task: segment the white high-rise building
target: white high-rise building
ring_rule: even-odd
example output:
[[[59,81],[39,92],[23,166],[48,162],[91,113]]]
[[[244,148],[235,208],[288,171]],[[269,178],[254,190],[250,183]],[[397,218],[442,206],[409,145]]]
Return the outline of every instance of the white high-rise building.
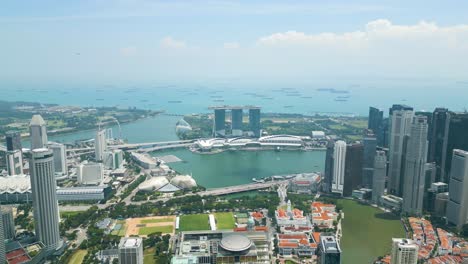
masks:
[[[48,144],[49,150],[50,148],[53,152],[54,158],[54,165],[55,173],[61,175],[66,175],[68,174],[67,163],[67,158],[65,145],[53,142],[52,142]]]
[[[121,264],[143,264],[143,242],[141,238],[135,237],[125,237],[120,240],[119,247],[118,246],[119,262]]]
[[[342,141],[337,141],[334,146],[333,161],[334,159],[333,166],[333,176],[331,192],[338,193],[343,194],[344,178],[345,171],[346,151],[346,142]]]
[[[123,151],[118,149],[116,150],[108,151],[104,152],[104,156],[103,163],[104,164],[106,168],[114,170],[121,167],[123,163]]]
[[[45,246],[47,250],[54,250],[62,246],[59,231],[59,214],[57,197],[56,192],[57,187],[54,172],[54,167],[53,152],[45,148],[40,148],[32,150],[30,162],[30,171],[31,187],[34,217],[35,227],[35,232],[37,237]]]
[[[95,139],[95,157],[96,161],[103,161],[104,157],[104,153],[107,149],[106,134],[106,130],[104,129],[100,130],[98,130]]]
[[[447,206],[446,214],[447,220],[451,223],[455,225],[460,229],[464,224],[468,223],[468,152],[466,151],[455,149],[453,153],[450,173],[449,192],[449,200]]]
[[[7,151],[6,156],[6,163],[8,174],[8,175],[12,176],[15,175],[19,175],[23,174],[23,166],[22,151],[20,150],[14,150],[12,151]]]
[[[418,260],[418,256],[419,246],[412,240],[408,239],[392,238],[392,243],[391,264],[417,264]]]
[[[42,117],[41,115],[33,115],[29,127],[30,132],[31,150],[39,148],[45,148],[48,142],[46,127],[46,123]]]
[[[414,117],[411,125],[410,134],[407,145],[407,149],[405,157],[405,168],[403,180],[404,180],[403,195],[403,211],[410,214],[422,215],[425,186],[426,164],[427,160],[428,144],[427,136],[428,132],[427,117],[418,115]]]
[[[100,163],[82,163],[78,168],[78,179],[77,179],[79,183],[87,185],[99,185],[103,180],[103,165]]]
[[[395,194],[399,196],[403,194],[401,189],[402,185],[401,178],[402,180],[402,172],[401,174],[402,164],[403,160],[402,160],[405,149],[405,141],[407,137],[410,133],[410,126],[412,121],[413,115],[413,110],[394,110],[390,116],[389,151],[389,183],[388,185],[390,193]]]
[[[372,184],[372,199],[375,204],[380,204],[380,198],[383,194],[384,196],[385,186],[386,172],[387,164],[387,160],[386,155],[384,151],[376,151],[376,153],[374,161],[374,166]]]

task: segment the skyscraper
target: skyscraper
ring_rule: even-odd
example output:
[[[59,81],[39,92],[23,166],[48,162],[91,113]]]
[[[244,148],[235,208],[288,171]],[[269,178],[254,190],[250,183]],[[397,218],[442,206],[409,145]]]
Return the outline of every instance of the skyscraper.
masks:
[[[31,150],[46,147],[48,141],[46,129],[46,123],[42,117],[41,115],[33,115],[33,116],[31,120],[29,128],[30,132]]]
[[[141,238],[135,237],[128,237],[120,239],[119,248],[118,246],[119,262],[121,264],[143,264],[143,242]]]
[[[374,165],[374,160],[376,152],[377,140],[374,134],[367,130],[364,136],[363,143],[364,151],[363,149],[362,174],[362,185],[366,188],[372,188],[373,173]]]
[[[319,259],[318,263],[323,264],[341,264],[341,249],[339,244],[337,241],[335,236],[327,235],[320,235],[320,242],[318,248],[318,253]]]
[[[334,154],[334,146],[335,142],[334,141],[330,139],[327,143],[326,153],[325,166],[325,179],[323,189],[324,192],[331,192],[331,190],[333,179],[333,170],[334,164],[333,160]]]
[[[250,108],[249,111],[249,125],[250,129],[254,134],[255,138],[256,136],[257,138],[261,136],[261,132],[260,113],[260,108]]]
[[[331,192],[338,193],[343,196],[344,178],[345,171],[346,153],[346,143],[343,141],[337,141],[334,146],[333,161],[333,177],[331,189]]]
[[[5,241],[4,233],[3,220],[2,222],[0,218],[0,264],[2,264],[6,263],[6,253],[5,244],[4,239]],[[0,206],[0,210],[2,209]]]
[[[54,169],[56,174],[66,175],[68,172],[66,160],[67,158],[65,145],[53,142],[47,145],[53,152],[54,160]]]
[[[14,150],[10,151],[6,151],[6,163],[8,175],[12,176],[15,175],[19,175],[23,174],[23,166],[22,151],[20,150]]]
[[[412,123],[413,112],[411,108],[409,107],[398,105],[394,105],[390,111],[390,122],[389,145],[389,190],[391,194],[402,195],[401,187],[402,183],[401,179],[402,177],[403,163],[403,156],[405,152],[405,140],[407,136],[409,136],[411,121]]]
[[[373,134],[377,136],[376,137],[378,141],[379,146],[383,146],[383,116],[384,112],[381,110],[377,108],[373,107],[369,107],[369,108],[368,129],[372,130]]]
[[[33,202],[35,230],[37,238],[44,244],[47,250],[54,250],[60,247],[61,243],[59,231],[59,215],[56,191],[57,187],[54,172],[54,167],[53,152],[45,148],[39,148],[32,151],[30,162],[32,201]]]
[[[386,173],[387,165],[387,160],[386,155],[384,151],[376,151],[376,154],[374,162],[373,178],[372,185],[372,199],[375,204],[380,204],[380,198],[383,194],[384,196],[385,184]]]
[[[419,246],[413,240],[407,239],[393,238],[392,241],[391,264],[418,264],[418,256]]]
[[[436,166],[436,181],[446,180],[445,170],[445,166],[447,151],[448,138],[450,119],[450,112],[445,108],[436,108],[432,116],[432,123],[429,140],[429,156],[428,160],[431,162],[435,162]]]
[[[241,109],[232,109],[231,112],[231,125],[232,135],[235,136],[242,136],[243,132],[242,128],[243,122],[243,110]]]
[[[351,196],[353,190],[357,188],[362,183],[363,161],[363,150],[364,148],[362,144],[358,143],[354,143],[346,146],[345,169],[344,175],[343,192],[343,196]]]
[[[463,225],[467,223],[468,215],[468,153],[467,151],[455,149],[453,152],[453,156],[451,160],[450,180],[449,187],[449,201],[447,207],[446,216],[448,221],[456,226],[460,229]]]
[[[6,133],[5,138],[7,151],[21,150],[22,149],[21,140],[21,136],[19,132],[13,131],[11,131]]]
[[[446,158],[445,162],[443,161],[445,165],[445,172],[446,178],[450,174],[452,154],[454,149],[468,150],[468,138],[467,134],[468,128],[468,112],[459,113],[455,113],[451,112],[450,115],[449,129],[447,146],[445,158]],[[445,179],[444,182],[448,182],[448,179]]]
[[[104,129],[100,130],[98,130],[95,139],[95,157],[96,161],[102,161],[104,158],[104,153],[107,149],[106,134],[106,130]]]
[[[14,238],[16,234],[14,221],[12,208],[4,206],[0,208],[1,220],[3,224],[4,236],[5,239],[12,239]]]
[[[423,201],[425,189],[426,168],[428,143],[427,138],[428,129],[427,118],[424,116],[418,115],[413,118],[410,130],[410,136],[408,140],[406,156],[404,163],[405,167],[403,181],[404,179],[403,202],[403,211],[412,214],[421,215],[423,208]]]
[[[222,136],[223,138],[226,134],[225,127],[225,119],[226,111],[223,107],[223,109],[215,109],[214,112],[213,134],[214,137]]]

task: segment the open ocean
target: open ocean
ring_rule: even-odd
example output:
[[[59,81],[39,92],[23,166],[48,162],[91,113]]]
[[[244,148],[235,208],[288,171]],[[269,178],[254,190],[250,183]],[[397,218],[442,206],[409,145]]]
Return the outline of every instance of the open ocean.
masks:
[[[226,81],[212,84],[161,83],[149,84],[75,84],[65,85],[56,83],[48,84],[0,84],[1,94],[0,100],[17,101],[27,101],[45,103],[54,103],[62,105],[134,107],[145,109],[164,110],[168,113],[175,114],[205,113],[209,112],[207,106],[218,105],[259,105],[263,112],[314,114],[318,112],[329,113],[346,113],[363,116],[367,115],[369,105],[387,109],[394,103],[401,103],[410,105],[419,110],[431,111],[436,107],[443,106],[455,111],[462,111],[467,107],[468,89],[468,81],[447,81],[379,80],[381,81],[353,82],[336,81],[289,85],[279,84],[266,85],[260,84],[230,83]]]

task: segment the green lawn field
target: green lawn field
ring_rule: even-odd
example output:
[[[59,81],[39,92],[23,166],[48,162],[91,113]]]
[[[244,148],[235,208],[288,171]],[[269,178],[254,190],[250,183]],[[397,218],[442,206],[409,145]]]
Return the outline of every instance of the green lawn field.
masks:
[[[156,264],[156,260],[154,258],[155,249],[154,247],[150,247],[152,248],[145,249],[143,253],[144,255],[143,263],[146,264]]]
[[[156,227],[144,227],[140,228],[138,234],[141,235],[147,235],[158,232],[165,233],[172,233],[173,231],[173,226],[158,226]]]
[[[180,226],[179,231],[189,231],[206,230],[210,230],[208,219],[208,215],[206,214],[194,214],[192,215],[182,215],[180,218]]]
[[[60,212],[60,214],[61,218],[65,218],[74,216],[84,213],[84,211],[63,211],[65,212]]]
[[[79,250],[75,252],[70,259],[70,260],[69,264],[81,264],[83,262],[84,258],[87,254],[87,250]]]
[[[350,200],[339,200],[338,203],[343,205],[344,217],[342,221],[343,235],[341,243],[341,247],[343,251],[343,264],[365,263],[372,263],[378,256],[382,256],[390,253],[391,249],[391,240],[393,237],[398,238],[405,237],[405,232],[399,217],[382,211],[380,209],[365,205],[362,205],[357,202]]]
[[[226,229],[231,229],[235,228],[235,221],[234,216],[232,212],[223,212],[219,213],[214,213],[215,218],[217,223],[217,229],[221,230]]]
[[[171,222],[175,221],[174,220],[174,218],[166,217],[165,218],[155,219],[147,219],[141,220],[141,222],[142,224],[153,223]]]

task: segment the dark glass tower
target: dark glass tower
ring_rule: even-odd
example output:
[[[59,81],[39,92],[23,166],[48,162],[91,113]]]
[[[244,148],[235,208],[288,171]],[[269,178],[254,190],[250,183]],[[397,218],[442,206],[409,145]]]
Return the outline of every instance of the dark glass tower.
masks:
[[[6,143],[7,151],[21,150],[22,148],[21,141],[21,137],[20,133],[15,131],[10,131],[12,132],[7,132],[5,137]]]
[[[447,147],[445,157],[445,161],[442,161],[443,164],[445,164],[445,175],[444,182],[448,182],[448,174],[449,176],[452,160],[452,154],[454,149],[458,149],[468,151],[468,113],[465,112],[461,113],[456,113],[450,112],[450,118],[449,129]]]
[[[346,148],[346,156],[344,177],[343,196],[351,196],[353,190],[357,188],[362,182],[363,160],[363,152],[364,148],[362,144],[358,143],[348,144]]]
[[[450,112],[445,108],[436,108],[432,116],[432,126],[430,127],[429,146],[429,150],[428,161],[435,162],[436,170],[436,181],[443,181],[446,179],[445,166],[444,162],[446,161],[447,150],[448,136],[450,120]]]
[[[383,122],[383,111],[377,108],[373,107],[369,107],[369,108],[368,129],[372,130],[372,131],[377,137],[378,142],[379,146],[383,146],[384,145],[383,130],[384,129]]]
[[[252,108],[250,109],[249,110],[249,125],[250,129],[254,134],[255,137],[260,137],[261,130],[260,119],[260,109],[258,108]]]
[[[324,177],[325,179],[323,189],[324,192],[331,192],[331,189],[333,177],[333,173],[334,161],[333,157],[334,153],[334,142],[333,140],[329,140],[327,144],[326,156],[325,165],[325,173]]]
[[[225,116],[226,110],[224,109],[215,109],[214,112],[214,122],[213,135],[214,137],[218,137],[219,136],[224,137],[226,133],[225,132]]]

